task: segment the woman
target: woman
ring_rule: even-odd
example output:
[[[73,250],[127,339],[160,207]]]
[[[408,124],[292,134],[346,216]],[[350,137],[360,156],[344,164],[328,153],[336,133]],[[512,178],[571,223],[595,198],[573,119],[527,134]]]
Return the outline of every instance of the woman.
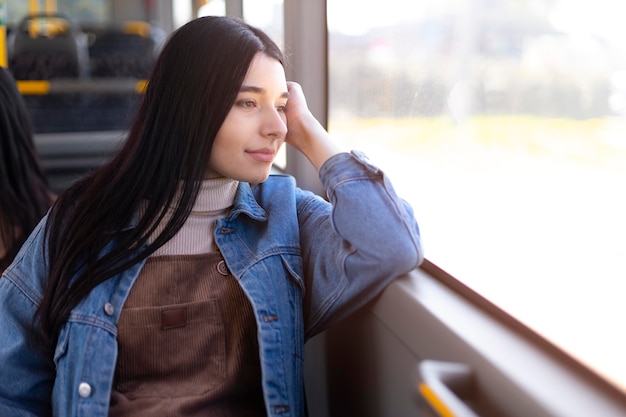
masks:
[[[188,23],[173,34],[156,62],[144,98],[125,145],[111,162],[64,192],[0,281],[0,415],[177,416],[304,416],[303,368],[303,342],[372,299],[395,277],[416,267],[422,259],[420,236],[410,207],[396,196],[386,176],[357,153],[342,153],[307,108],[300,86],[286,81],[280,49],[261,31],[231,18],[205,17]],[[268,174],[277,151],[285,141],[306,155],[319,172],[331,203],[296,187],[292,177]]]
[[[31,124],[25,103],[16,86],[15,80],[7,69],[0,67],[0,272],[4,270],[12,261],[21,246],[51,205],[53,195],[49,190],[47,181],[40,166],[33,139]]]

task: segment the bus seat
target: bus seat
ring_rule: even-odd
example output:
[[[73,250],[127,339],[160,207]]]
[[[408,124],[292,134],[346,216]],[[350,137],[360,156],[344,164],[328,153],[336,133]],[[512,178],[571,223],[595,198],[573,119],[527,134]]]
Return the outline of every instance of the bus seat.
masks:
[[[119,26],[111,27],[96,35],[94,40],[90,46],[91,74],[95,77],[129,77],[143,79],[148,77],[157,54],[157,43],[154,37],[152,28],[149,23],[140,21],[128,21]]]
[[[60,13],[46,14],[42,13],[27,16],[23,18],[15,30],[13,35],[9,67],[15,78],[19,80],[48,80],[58,78],[75,78],[84,79],[89,77],[89,60],[86,37],[77,25],[64,15]]]

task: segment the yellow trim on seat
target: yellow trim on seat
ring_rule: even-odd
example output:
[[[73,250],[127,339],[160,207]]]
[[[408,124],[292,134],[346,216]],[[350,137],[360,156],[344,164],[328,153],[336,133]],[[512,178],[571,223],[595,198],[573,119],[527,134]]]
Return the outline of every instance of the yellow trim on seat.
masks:
[[[17,87],[21,94],[26,95],[45,95],[49,93],[50,87],[50,82],[40,80],[34,81],[18,80],[16,83]]]
[[[149,23],[141,21],[128,21],[123,24],[123,32],[127,34],[131,34],[138,35],[142,37],[149,37],[151,30],[151,26]]]
[[[142,94],[144,93],[146,88],[147,88],[148,81],[146,80],[141,80],[137,82],[135,89],[137,93]]]

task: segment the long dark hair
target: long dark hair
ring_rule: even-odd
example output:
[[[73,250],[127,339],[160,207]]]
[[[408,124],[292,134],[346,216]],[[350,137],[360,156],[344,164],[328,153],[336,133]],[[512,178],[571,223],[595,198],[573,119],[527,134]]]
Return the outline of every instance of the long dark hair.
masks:
[[[44,215],[50,206],[52,194],[49,190],[47,180],[42,170],[34,143],[30,117],[23,99],[10,72],[4,68],[0,68],[0,246],[4,247],[4,253],[0,252],[0,272],[8,266],[34,227]]]
[[[175,31],[166,44],[155,64],[143,99],[124,146],[110,162],[72,186],[61,195],[51,211],[46,229],[49,255],[49,280],[38,311],[40,335],[48,348],[52,348],[60,330],[72,310],[94,287],[144,259],[174,236],[188,217],[207,169],[214,138],[233,105],[253,57],[260,52],[283,62],[283,56],[274,42],[263,32],[236,19],[211,16],[194,20]],[[151,243],[147,240],[165,216],[168,207],[176,207],[162,232]],[[141,218],[136,218],[141,201],[148,202]],[[132,228],[127,227],[135,217],[138,225]],[[107,245],[110,249],[105,256],[101,252]]]

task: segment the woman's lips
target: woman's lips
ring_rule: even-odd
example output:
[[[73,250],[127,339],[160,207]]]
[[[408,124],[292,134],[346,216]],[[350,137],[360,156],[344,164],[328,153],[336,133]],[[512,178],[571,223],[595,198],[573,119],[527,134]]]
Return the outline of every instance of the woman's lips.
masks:
[[[246,152],[254,159],[258,161],[265,162],[273,162],[275,154],[275,152],[269,149],[259,149],[255,150],[251,150]]]

